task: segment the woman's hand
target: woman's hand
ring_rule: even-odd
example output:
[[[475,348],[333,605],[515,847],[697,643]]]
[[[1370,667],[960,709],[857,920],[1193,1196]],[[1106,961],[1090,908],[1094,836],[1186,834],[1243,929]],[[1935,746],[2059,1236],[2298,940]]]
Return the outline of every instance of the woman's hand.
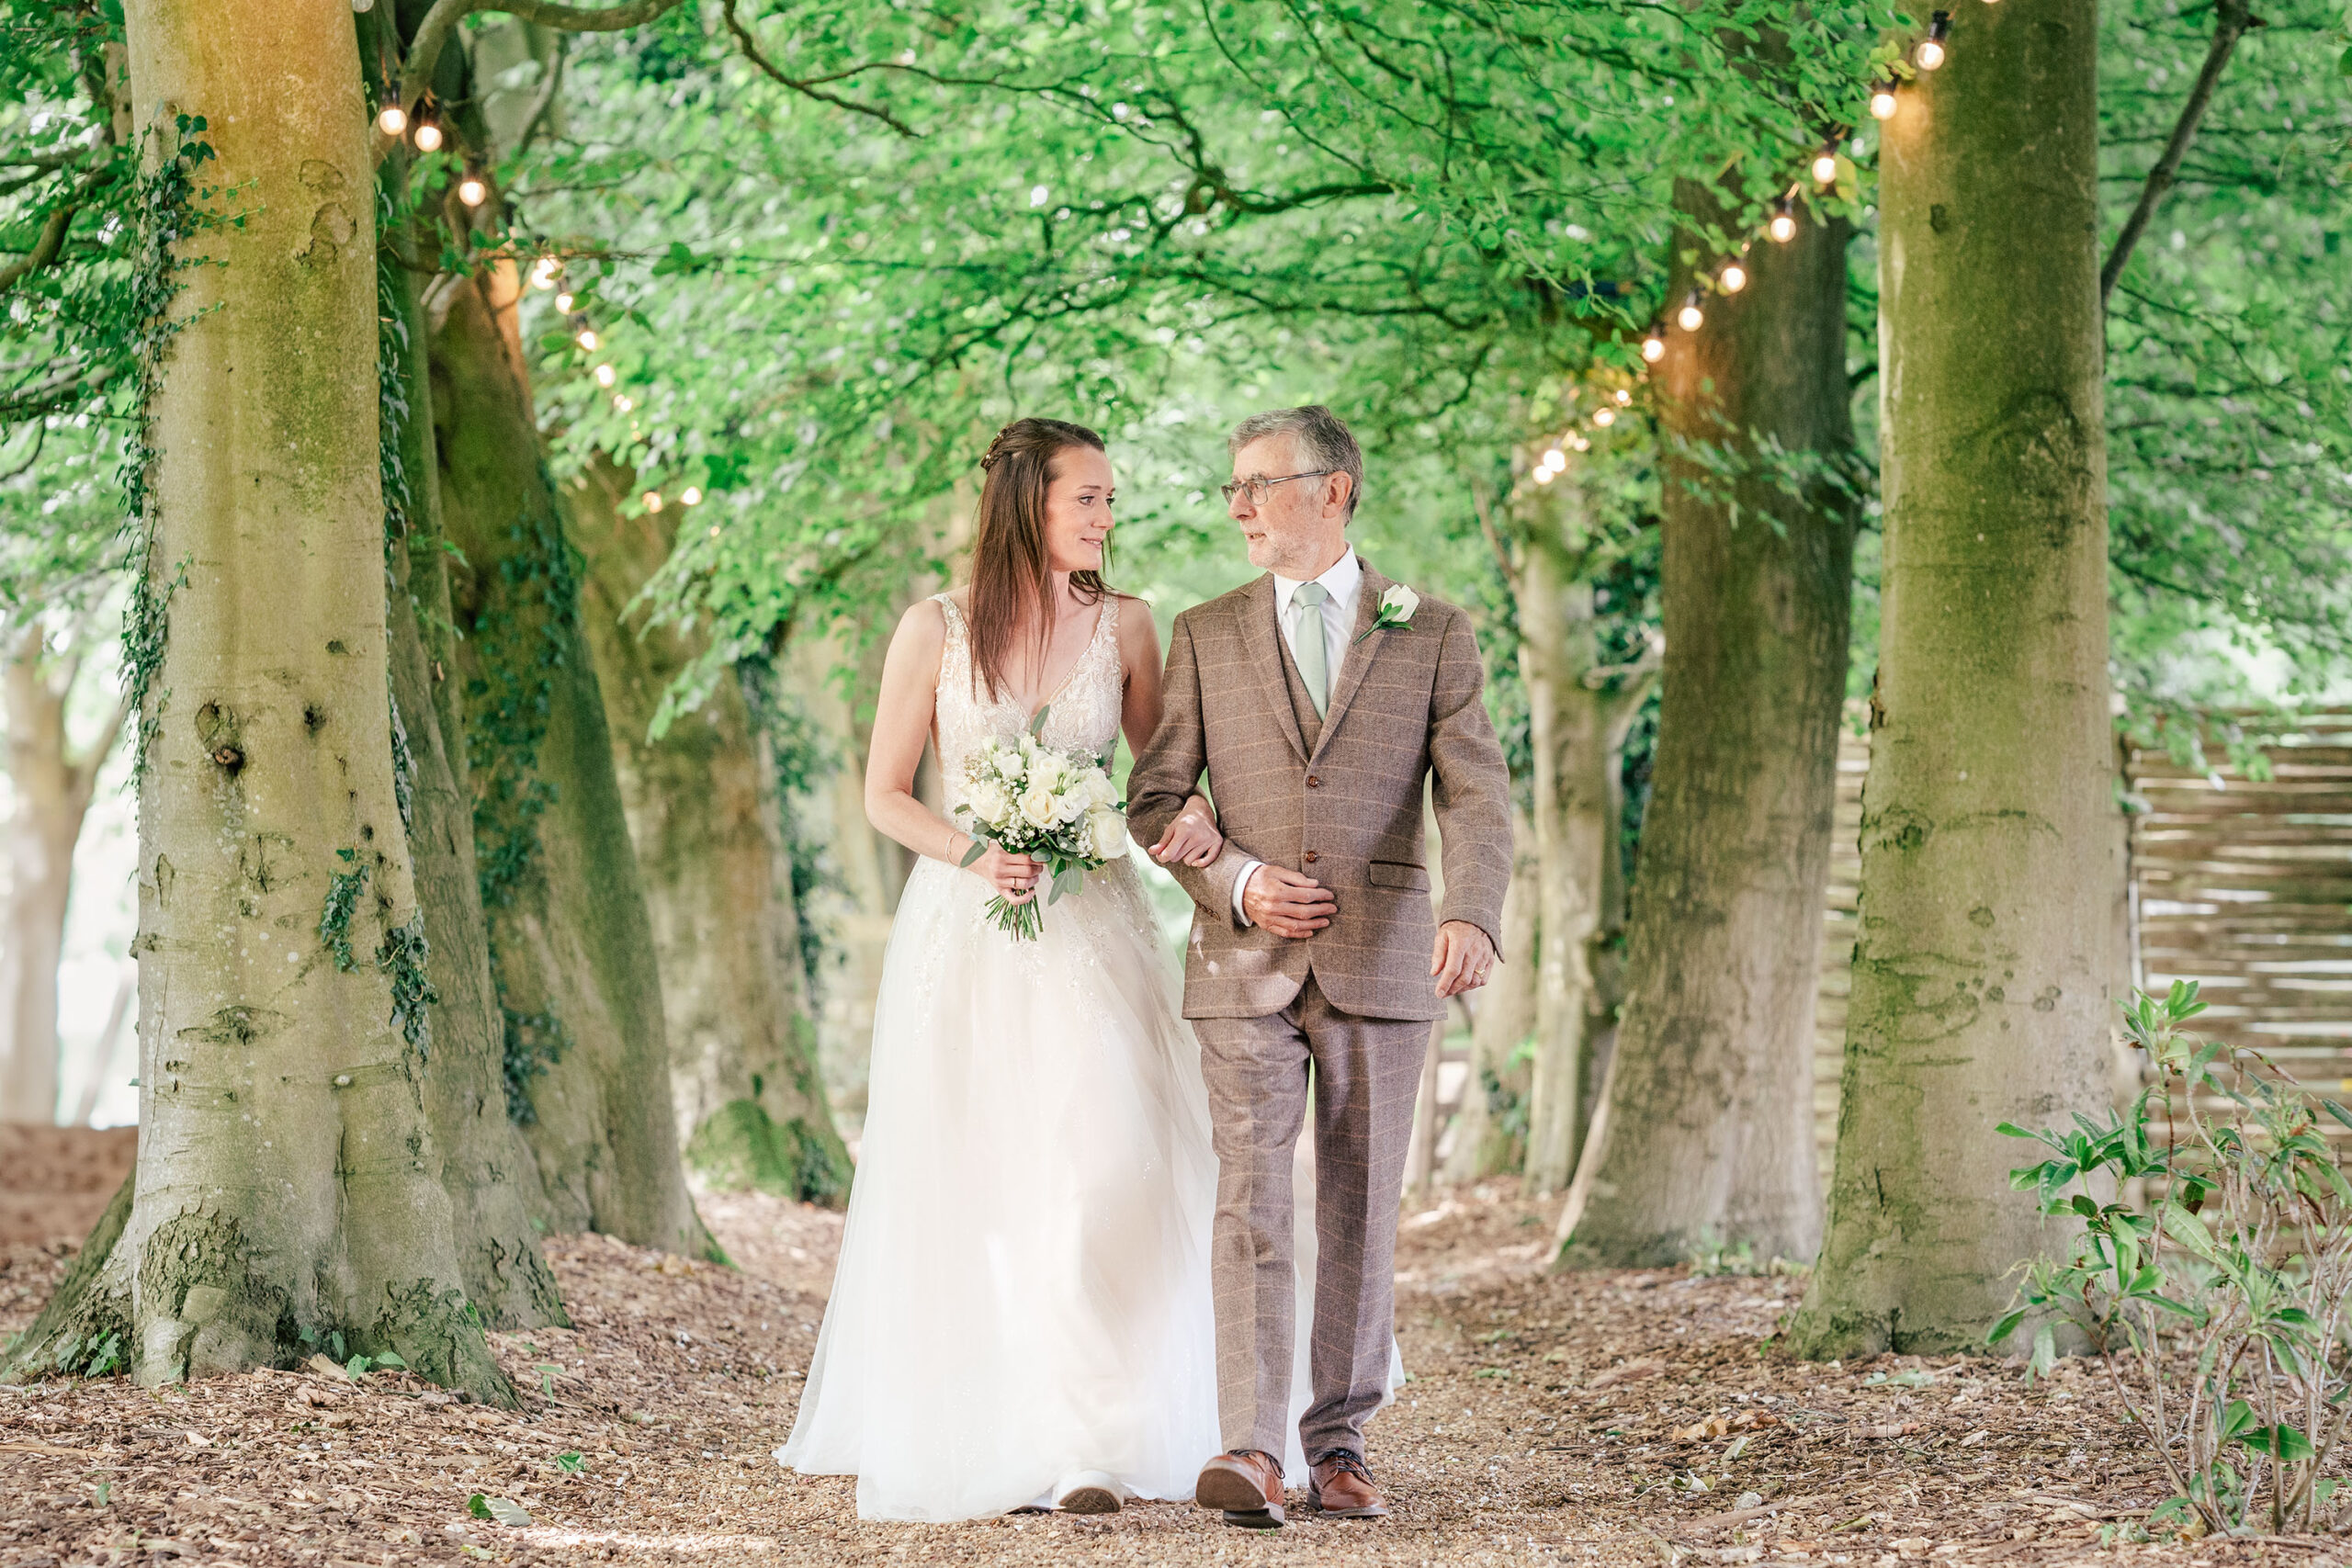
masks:
[[[1196,794],[1188,798],[1182,810],[1170,824],[1149,852],[1162,864],[1179,862],[1200,869],[1213,863],[1221,853],[1225,840],[1216,825],[1206,799]]]
[[[978,859],[965,868],[992,886],[1009,905],[1019,906],[1035,897],[1035,887],[1044,871],[1043,863],[1032,857],[1011,854],[991,844]]]

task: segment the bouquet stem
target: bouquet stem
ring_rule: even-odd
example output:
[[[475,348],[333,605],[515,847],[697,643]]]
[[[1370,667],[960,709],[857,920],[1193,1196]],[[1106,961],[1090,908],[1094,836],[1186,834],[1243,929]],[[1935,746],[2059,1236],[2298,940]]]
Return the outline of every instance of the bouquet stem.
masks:
[[[984,908],[999,929],[1016,941],[1035,941],[1042,934],[1042,913],[1037,900],[1034,897],[1016,906],[999,894]]]

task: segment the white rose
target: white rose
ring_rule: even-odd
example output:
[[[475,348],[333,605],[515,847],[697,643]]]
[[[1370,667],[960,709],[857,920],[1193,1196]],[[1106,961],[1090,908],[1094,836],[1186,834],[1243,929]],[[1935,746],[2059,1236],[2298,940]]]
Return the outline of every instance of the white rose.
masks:
[[[991,779],[985,779],[971,785],[967,791],[967,804],[973,816],[980,824],[1001,829],[1012,816],[1012,803],[1010,795],[1001,784]]]
[[[997,771],[1005,781],[1017,783],[1024,777],[1026,761],[1023,751],[1015,748],[997,747],[993,758]]]
[[[1019,804],[1020,816],[1033,826],[1040,829],[1047,829],[1057,825],[1060,819],[1060,802],[1051,791],[1033,786],[1022,794]]]
[[[1106,773],[1098,769],[1089,771],[1082,784],[1086,804],[1091,807],[1108,807],[1116,804],[1119,796],[1117,788]]]
[[[1087,812],[1091,804],[1087,797],[1082,781],[1078,781],[1058,793],[1057,796],[1059,807],[1058,818],[1062,823],[1073,822]]]
[[[1082,845],[1091,858],[1107,862],[1116,858],[1123,852],[1127,834],[1127,822],[1124,814],[1105,808],[1096,808],[1088,813],[1081,837]]]
[[[1408,586],[1398,583],[1390,586],[1383,594],[1380,604],[1382,618],[1393,624],[1408,622],[1416,612],[1419,603],[1419,595]]]
[[[1062,759],[1047,751],[1037,756],[1029,765],[1028,778],[1034,787],[1042,787],[1058,795],[1069,784],[1068,768]]]

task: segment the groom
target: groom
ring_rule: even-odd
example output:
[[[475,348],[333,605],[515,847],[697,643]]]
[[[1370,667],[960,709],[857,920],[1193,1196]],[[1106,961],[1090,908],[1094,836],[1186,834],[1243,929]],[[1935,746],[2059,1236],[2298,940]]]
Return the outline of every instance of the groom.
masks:
[[[1325,407],[1253,414],[1228,439],[1235,479],[1223,490],[1261,578],[1178,616],[1167,661],[1162,723],[1130,776],[1130,817],[1137,842],[1154,844],[1205,771],[1227,844],[1210,867],[1169,866],[1198,906],[1188,944],[1183,1010],[1199,1037],[1220,1172],[1212,1249],[1222,1437],[1230,1450],[1206,1462],[1196,1496],[1237,1526],[1274,1529],[1284,1521],[1282,1461],[1295,1343],[1291,1161],[1313,1095],[1318,1249],[1310,1359],[1312,1397],[1299,1426],[1311,1467],[1309,1504],[1331,1516],[1372,1519],[1387,1512],[1365,1463],[1362,1427],[1385,1396],[1393,1336],[1393,1256],[1414,1103],[1430,1030],[1451,996],[1487,981],[1511,856],[1507,771],[1482,698],[1483,672],[1467,615],[1387,581],[1354,554],[1345,536],[1362,489],[1363,457],[1351,432]],[[1442,920],[1432,917],[1423,830],[1425,782],[1432,774],[1446,894]]]

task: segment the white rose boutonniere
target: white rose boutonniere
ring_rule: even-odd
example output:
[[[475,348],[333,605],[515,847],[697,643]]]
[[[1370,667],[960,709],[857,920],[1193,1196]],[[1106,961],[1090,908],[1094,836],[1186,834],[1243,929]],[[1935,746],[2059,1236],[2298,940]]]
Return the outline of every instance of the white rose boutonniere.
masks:
[[[1402,628],[1409,624],[1420,603],[1418,592],[1404,584],[1396,583],[1390,585],[1383,594],[1377,607],[1373,626],[1362,636],[1368,637],[1372,631]]]

